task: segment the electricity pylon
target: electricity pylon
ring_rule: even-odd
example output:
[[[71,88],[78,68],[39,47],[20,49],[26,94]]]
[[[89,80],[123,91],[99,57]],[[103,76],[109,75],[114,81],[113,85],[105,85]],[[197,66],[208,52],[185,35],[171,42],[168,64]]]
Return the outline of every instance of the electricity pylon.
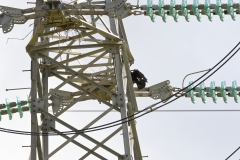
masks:
[[[173,91],[168,80],[150,87],[139,90],[133,87],[132,77],[130,67],[134,60],[129,47],[123,24],[122,19],[132,15],[139,15],[143,14],[149,16],[154,21],[156,15],[162,16],[164,22],[167,15],[173,17],[176,22],[179,15],[184,17],[189,22],[189,15],[195,15],[200,22],[201,14],[208,16],[209,20],[212,20],[212,15],[219,15],[222,21],[224,14],[229,14],[235,20],[235,14],[239,14],[239,5],[235,4],[231,1],[227,4],[218,3],[212,6],[208,0],[204,5],[199,5],[195,0],[193,5],[187,5],[185,0],[183,0],[182,5],[175,5],[175,1],[171,1],[171,5],[166,5],[160,0],[158,5],[153,5],[151,0],[148,0],[147,5],[141,7],[132,5],[123,0],[90,1],[79,3],[75,2],[67,4],[56,0],[36,0],[36,8],[22,9],[0,6],[0,26],[5,34],[13,30],[14,24],[23,24],[30,19],[34,19],[34,24],[33,35],[29,43],[27,44],[26,49],[31,59],[31,93],[28,102],[31,102],[31,132],[40,132],[45,135],[51,132],[55,132],[67,140],[51,152],[49,152],[49,140],[50,136],[41,136],[31,135],[31,151],[30,160],[40,159],[47,160],[71,142],[88,152],[79,159],[85,159],[91,154],[100,159],[108,159],[94,151],[100,147],[120,159],[129,160],[133,159],[138,160],[142,159],[141,149],[134,120],[128,122],[125,118],[132,115],[138,111],[136,96],[164,100],[172,94]],[[83,132],[77,133],[70,137],[60,133],[55,124],[58,123],[73,131],[79,130],[58,117],[74,105],[87,100],[96,100],[107,106],[106,110],[97,117],[92,117],[92,121],[81,129],[88,129],[112,110],[119,112],[122,123],[120,127],[108,136],[101,142]],[[120,131],[122,130],[123,136],[124,155],[103,144]],[[91,149],[79,142],[75,140],[79,135],[97,145]],[[8,111],[0,112],[6,114],[11,114],[10,107],[16,106],[16,104],[7,105]],[[49,78],[61,80],[55,82],[54,86],[50,86]],[[41,121],[39,125],[37,118],[41,114]],[[91,68],[95,68],[95,71],[90,72]],[[18,106],[21,112],[20,103],[19,101]],[[52,107],[52,112],[49,111],[49,107]],[[21,103],[26,105],[26,101]],[[25,107],[23,111],[28,110]],[[193,93],[189,95],[193,97]],[[4,106],[0,106],[0,110]],[[14,112],[18,112],[15,108]],[[144,11],[135,10],[140,9]]]
[[[103,113],[96,117],[87,125],[82,129],[87,129],[93,125],[112,110],[118,111],[123,119],[137,111],[138,109],[134,93],[133,85],[131,80],[130,65],[134,60],[129,49],[127,39],[122,21],[122,18],[117,19],[113,9],[116,5],[120,8],[125,5],[124,1],[106,1],[106,5],[112,13],[106,24],[101,16],[107,13],[104,9],[103,1],[93,2],[89,1],[85,3],[64,4],[59,1],[47,1],[37,0],[36,4],[36,8],[23,10],[6,7],[1,7],[1,11],[11,18],[9,22],[2,26],[4,33],[10,32],[14,24],[24,23],[29,19],[34,19],[34,27],[33,36],[26,47],[27,52],[31,58],[31,93],[30,97],[31,105],[31,132],[41,132],[46,135],[49,131],[59,133],[54,123],[59,123],[73,131],[78,130],[58,117],[74,105],[82,101],[94,99],[108,106]],[[42,143],[39,136],[31,135],[31,160],[35,160],[38,152],[38,158],[46,160],[48,159],[69,143],[72,142],[88,152],[80,159],[85,159],[90,153],[100,159],[108,159],[94,151],[100,147],[114,155],[119,159],[142,159],[141,151],[136,128],[134,121],[129,123],[125,123],[101,142],[98,141],[84,133],[75,134],[71,137],[64,135],[60,135],[67,140],[49,154],[49,136],[42,136]],[[104,144],[109,139],[116,134],[122,129],[125,155],[120,154]],[[88,148],[84,145],[74,140],[77,136],[81,136],[92,142],[97,146],[92,149]],[[58,79],[62,82],[52,89],[48,84],[50,76]],[[38,112],[41,116],[41,126],[39,131],[37,119]],[[99,71],[89,73],[89,68],[94,68]],[[62,90],[67,84],[74,88]],[[90,22],[87,22],[85,15],[90,15]],[[53,113],[49,113],[48,106],[52,106]],[[104,28],[97,27],[98,21]],[[35,13],[31,15],[23,15],[31,12]],[[130,143],[130,135],[133,142]],[[81,62],[84,58],[84,64]],[[130,153],[133,148],[134,152]],[[111,25],[108,28],[107,24]]]
[[[89,2],[79,5],[80,8],[85,5],[88,11],[80,11],[73,5],[69,5],[65,4],[65,7],[70,8],[64,11],[60,9],[61,3],[58,1],[45,2],[44,6],[48,8],[44,11],[48,16],[48,18],[40,19],[35,19],[35,32],[26,49],[32,59],[31,72],[31,78],[32,82],[31,91],[31,132],[37,132],[37,113],[41,113],[42,125],[41,129],[43,133],[47,133],[51,131],[58,133],[54,123],[59,123],[72,130],[77,129],[57,117],[63,113],[78,102],[88,99],[95,99],[108,106],[105,112],[96,117],[87,125],[82,129],[87,129],[107,114],[113,109],[119,112],[122,119],[127,117],[127,103],[129,115],[137,110],[137,104],[135,99],[129,66],[133,59],[129,50],[122,21],[121,19],[109,18],[110,29],[109,29],[100,14],[95,17],[96,12],[105,12],[103,11],[97,11],[97,7]],[[96,145],[95,149],[90,149],[78,142],[74,143],[88,152],[82,158],[86,158],[90,153],[101,159],[107,159],[102,155],[98,154],[93,150],[100,147],[113,154],[119,159],[131,160],[133,156],[136,159],[142,159],[142,157],[135,124],[132,120],[130,124],[132,134],[129,129],[128,123],[124,123],[114,134],[118,131],[122,130],[125,155],[122,155],[104,144],[104,142],[100,142],[84,133],[76,134],[71,137],[63,136],[66,140],[63,144],[50,153],[48,150],[48,136],[43,136],[42,141],[43,159],[48,159],[66,145],[71,142],[75,142],[74,140],[77,136],[81,136],[92,142]],[[40,142],[36,136],[31,136],[31,160],[36,159],[36,148],[38,148]],[[62,82],[54,88],[49,89],[48,80],[50,76],[60,79]],[[58,90],[68,84],[76,89],[76,91],[68,90]],[[91,20],[89,24],[81,12],[89,12]],[[52,102],[53,114],[48,113],[49,102],[48,102],[49,96]],[[91,66],[101,71],[91,73],[87,72]],[[105,27],[104,29],[98,28],[96,24],[99,20]],[[130,146],[130,139],[129,135],[133,136],[134,145]],[[132,147],[134,148],[134,155],[130,152]],[[68,33],[70,31],[76,32],[74,34]],[[84,65],[80,62],[84,58]],[[115,3],[108,1],[109,5]],[[40,80],[40,76],[42,79],[42,87]],[[42,91],[42,93],[37,93],[37,91]],[[111,133],[107,139],[113,135]],[[41,38],[40,42],[36,41]],[[65,58],[60,58],[64,55]],[[127,95],[127,100],[124,95]]]

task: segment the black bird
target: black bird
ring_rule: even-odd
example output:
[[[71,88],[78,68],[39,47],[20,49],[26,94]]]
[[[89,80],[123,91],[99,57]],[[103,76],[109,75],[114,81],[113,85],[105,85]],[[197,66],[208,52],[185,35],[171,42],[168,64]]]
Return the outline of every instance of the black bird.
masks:
[[[145,76],[144,77],[144,73],[143,75],[139,70],[135,69],[133,70],[131,70],[131,75],[133,84],[136,83],[139,90],[144,88],[146,85],[147,80]]]

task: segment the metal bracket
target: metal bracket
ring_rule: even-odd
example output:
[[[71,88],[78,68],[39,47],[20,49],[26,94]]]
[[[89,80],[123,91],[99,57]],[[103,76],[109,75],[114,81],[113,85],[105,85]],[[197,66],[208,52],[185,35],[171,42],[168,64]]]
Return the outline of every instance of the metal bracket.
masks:
[[[42,116],[44,116],[43,120],[42,118],[42,123],[40,127],[41,131],[43,131],[47,132],[51,131],[51,128],[54,128],[55,130],[55,120],[49,117],[45,117],[45,114],[43,113],[42,112]]]
[[[116,17],[120,17],[124,18],[130,15],[130,13],[131,9],[128,7],[132,6],[130,4],[126,4],[126,1],[128,0],[115,0],[117,1],[113,1],[109,3],[106,3],[105,8],[105,12],[106,10],[108,12],[108,16],[113,18]]]
[[[11,20],[10,17],[4,14],[1,14],[0,17],[0,25],[3,31],[3,33],[7,33],[11,31],[12,30],[14,25]]]
[[[120,107],[124,107],[122,101],[123,103],[123,96],[125,96],[121,94],[123,93],[118,93],[117,95],[113,96],[112,97],[112,101],[113,107],[119,108]]]
[[[63,91],[59,90],[56,91],[51,95],[57,97],[63,100],[69,100],[73,98],[72,92]],[[51,89],[50,90],[51,92]]]
[[[122,155],[118,157],[118,160],[123,160],[127,157],[124,155]]]
[[[24,24],[27,20],[23,14],[21,9],[13,8],[2,6],[0,6],[0,10],[2,13],[0,16],[0,25],[3,31],[3,33],[7,33],[11,31],[13,28],[15,23],[16,24]]]
[[[34,113],[41,113],[41,109],[43,109],[44,102],[43,99],[37,98],[39,99],[33,100],[31,101],[33,101],[33,105],[31,107],[31,111]]]
[[[109,3],[106,3],[105,8],[105,10],[109,12],[114,11],[116,11],[123,6],[124,6],[127,0],[115,0],[117,1],[113,1]]]
[[[155,85],[151,86],[147,88],[142,89],[142,90],[135,89],[135,96],[138,97],[151,97],[153,99],[160,99],[166,101],[164,102],[168,101],[166,99],[171,96],[173,92],[172,89],[173,88],[169,85],[171,81],[167,80],[165,81],[164,81]]]
[[[70,92],[58,90],[59,91],[56,91],[52,94],[50,98],[52,101],[52,106],[53,114],[55,114],[62,110],[63,108],[63,106],[67,106],[73,102],[74,101],[72,93]],[[50,90],[51,92],[51,89]]]
[[[4,6],[0,6],[0,11],[4,13],[3,14],[7,15],[11,17],[21,17],[23,14],[21,9],[8,7]]]

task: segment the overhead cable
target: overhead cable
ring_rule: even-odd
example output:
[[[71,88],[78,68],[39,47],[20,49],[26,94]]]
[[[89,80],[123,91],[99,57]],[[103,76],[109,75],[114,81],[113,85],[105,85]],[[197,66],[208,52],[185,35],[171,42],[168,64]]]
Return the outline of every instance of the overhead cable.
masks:
[[[15,130],[8,129],[4,128],[0,128],[0,131],[3,132],[16,134],[29,135],[33,135],[52,136],[61,135],[80,134],[90,132],[97,131],[109,128],[126,123],[141,117],[158,109],[164,106],[169,104],[190,92],[191,90],[184,91],[189,87],[189,85],[184,88],[180,90],[166,99],[158,102],[138,112],[125,118],[112,122],[102,125],[85,129],[78,130],[72,131],[65,131],[56,133],[52,133],[30,132]],[[228,53],[228,54],[215,65],[207,72],[200,77],[191,84],[192,85],[196,83],[205,76],[212,71],[214,71],[213,72],[192,88],[192,90],[200,84],[206,80],[210,77],[226,64],[240,49],[240,47],[231,55],[232,52],[239,46],[240,42]],[[176,97],[175,99],[171,100],[164,104],[156,107],[155,106],[165,101],[182,92],[185,91],[180,97]],[[229,56],[230,56],[225,62],[224,60]],[[221,64],[217,69],[216,67],[220,64]],[[137,115],[141,113],[143,114],[139,115]],[[121,123],[116,123],[119,122]]]

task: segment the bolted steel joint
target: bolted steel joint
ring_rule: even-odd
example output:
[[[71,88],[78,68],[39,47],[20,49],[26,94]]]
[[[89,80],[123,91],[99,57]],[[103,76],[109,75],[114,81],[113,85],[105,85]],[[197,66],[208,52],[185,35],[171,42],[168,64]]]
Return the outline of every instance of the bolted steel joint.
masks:
[[[41,111],[43,107],[44,103],[43,99],[40,98],[32,100],[32,105],[31,112],[36,113],[41,113]]]

